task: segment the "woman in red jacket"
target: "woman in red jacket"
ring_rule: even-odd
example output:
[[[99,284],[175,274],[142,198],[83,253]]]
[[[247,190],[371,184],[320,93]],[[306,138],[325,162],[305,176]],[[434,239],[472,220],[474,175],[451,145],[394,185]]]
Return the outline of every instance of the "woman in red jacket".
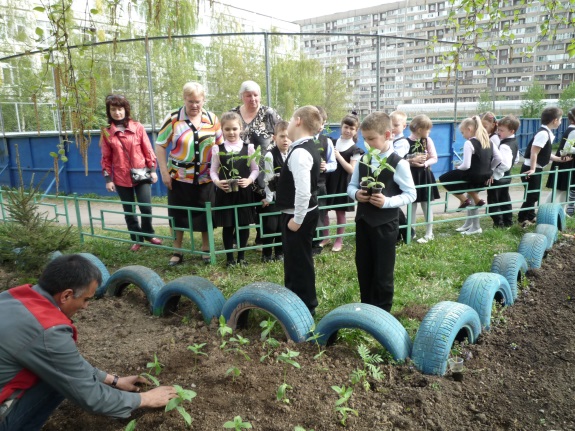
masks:
[[[143,125],[130,119],[130,105],[127,99],[121,95],[108,95],[106,99],[106,113],[110,125],[103,133],[101,142],[102,154],[101,164],[106,182],[106,189],[110,192],[117,192],[123,204],[126,222],[131,238],[135,242],[129,250],[138,251],[141,247],[141,243],[145,240],[157,245],[163,244],[160,238],[153,237],[154,231],[152,225],[152,207],[146,204],[151,204],[151,183],[145,183],[133,184],[130,172],[131,168],[149,168],[151,172],[151,182],[156,183],[158,179],[156,172],[156,156]],[[134,203],[138,200],[140,211],[142,217],[141,226],[135,211]],[[147,235],[138,235],[138,232]]]

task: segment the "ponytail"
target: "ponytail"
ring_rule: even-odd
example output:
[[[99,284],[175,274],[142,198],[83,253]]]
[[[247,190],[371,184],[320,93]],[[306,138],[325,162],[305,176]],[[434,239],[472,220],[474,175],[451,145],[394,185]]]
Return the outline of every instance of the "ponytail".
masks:
[[[472,117],[473,122],[475,127],[475,136],[481,144],[483,149],[489,149],[491,145],[490,144],[489,135],[487,131],[483,126],[480,117],[476,115]]]

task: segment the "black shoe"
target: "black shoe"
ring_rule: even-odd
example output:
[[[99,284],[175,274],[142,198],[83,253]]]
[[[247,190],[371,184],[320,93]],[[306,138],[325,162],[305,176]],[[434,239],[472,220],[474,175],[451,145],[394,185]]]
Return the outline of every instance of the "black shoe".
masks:
[[[322,252],[323,248],[324,247],[312,247],[312,254],[313,256],[318,255]]]
[[[172,257],[176,257],[179,259],[175,260],[171,260],[168,262],[168,266],[176,266],[182,264],[183,260],[183,254],[181,253],[174,253],[173,252]]]
[[[275,255],[275,261],[278,261],[283,262],[284,260],[284,255],[282,254],[279,254]]]
[[[247,261],[243,259],[239,259],[237,262],[237,265],[240,266],[247,266],[249,265]]]
[[[231,268],[231,267],[235,267],[236,265],[236,261],[232,260],[231,261],[227,261],[226,263],[226,267]]]
[[[263,263],[267,263],[274,262],[274,258],[271,256],[262,256],[261,261]]]

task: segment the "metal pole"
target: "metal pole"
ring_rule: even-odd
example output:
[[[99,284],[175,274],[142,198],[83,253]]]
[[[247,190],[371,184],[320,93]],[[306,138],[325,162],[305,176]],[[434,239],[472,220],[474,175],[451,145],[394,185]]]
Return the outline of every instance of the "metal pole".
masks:
[[[453,121],[452,140],[452,152],[453,150],[453,146],[455,142],[456,138],[457,116],[457,108],[458,92],[458,88],[459,74],[457,69],[456,67],[455,74],[455,87],[454,108],[454,117]]]
[[[377,48],[376,57],[376,91],[377,89],[376,101],[377,111],[381,111],[380,89],[380,57],[381,43],[381,39],[378,34],[377,36],[376,34],[376,50]]]
[[[269,34],[266,32],[264,32],[264,37],[265,59],[266,78],[267,100],[267,106],[271,106],[271,84],[270,71],[269,48]]]
[[[152,130],[153,142],[155,142],[156,134],[156,124],[154,108],[153,85],[152,79],[151,68],[151,64],[149,48],[149,41],[146,36],[145,43],[145,49],[146,63],[148,86],[149,98],[151,121],[151,126]]]

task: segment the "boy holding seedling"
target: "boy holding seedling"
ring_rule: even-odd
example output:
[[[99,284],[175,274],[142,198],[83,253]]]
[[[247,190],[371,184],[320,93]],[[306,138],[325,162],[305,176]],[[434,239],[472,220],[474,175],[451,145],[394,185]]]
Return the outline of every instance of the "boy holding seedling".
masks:
[[[281,220],[282,240],[284,251],[284,285],[299,296],[313,315],[318,304],[315,286],[315,273],[312,252],[312,243],[318,219],[318,203],[317,196],[321,159],[314,137],[323,123],[320,113],[315,106],[304,106],[295,111],[289,123],[287,130],[288,136],[292,143],[289,148],[287,157],[281,170],[276,193],[276,207],[283,212]]]
[[[356,265],[361,298],[361,302],[375,305],[389,312],[392,306],[394,287],[395,246],[398,233],[398,208],[414,202],[416,193],[408,162],[395,153],[392,143],[391,121],[388,114],[381,112],[374,112],[366,117],[360,127],[364,140],[371,148],[379,150],[379,156],[371,158],[367,165],[362,161],[356,165],[346,193],[358,202],[356,214]],[[360,188],[360,179],[378,172],[375,180],[385,184],[382,193],[372,194]]]

